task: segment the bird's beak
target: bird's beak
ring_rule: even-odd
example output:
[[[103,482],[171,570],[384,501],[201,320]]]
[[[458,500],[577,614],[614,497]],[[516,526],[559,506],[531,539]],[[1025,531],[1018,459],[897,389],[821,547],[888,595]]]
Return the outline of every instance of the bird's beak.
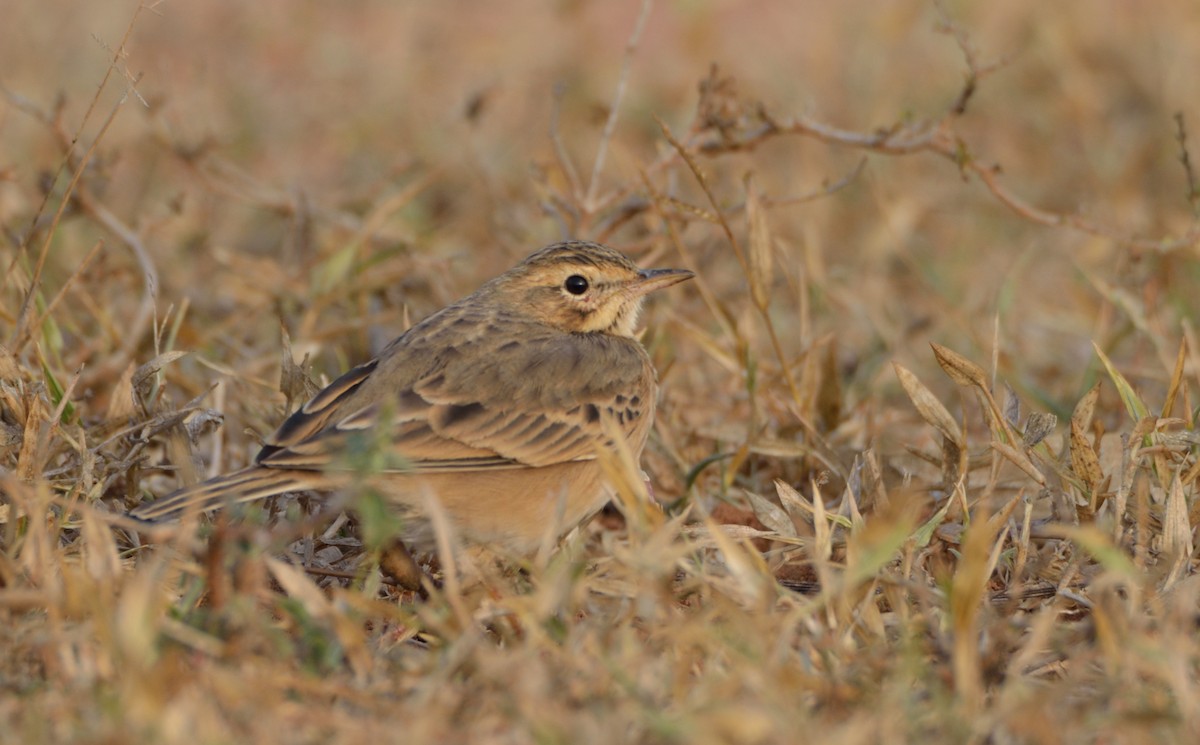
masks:
[[[692,278],[694,274],[691,270],[677,269],[646,269],[639,271],[639,278],[631,284],[630,289],[633,293],[639,296],[645,295],[656,290],[662,289]]]

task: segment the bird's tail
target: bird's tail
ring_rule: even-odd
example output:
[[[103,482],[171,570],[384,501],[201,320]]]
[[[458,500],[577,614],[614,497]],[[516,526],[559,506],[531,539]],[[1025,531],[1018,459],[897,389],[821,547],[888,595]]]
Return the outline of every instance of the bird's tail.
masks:
[[[176,521],[187,515],[197,515],[236,504],[264,499],[284,493],[319,488],[313,478],[321,475],[316,472],[264,468],[260,466],[253,466],[183,488],[154,501],[140,505],[130,512],[130,517],[143,522],[160,523]]]

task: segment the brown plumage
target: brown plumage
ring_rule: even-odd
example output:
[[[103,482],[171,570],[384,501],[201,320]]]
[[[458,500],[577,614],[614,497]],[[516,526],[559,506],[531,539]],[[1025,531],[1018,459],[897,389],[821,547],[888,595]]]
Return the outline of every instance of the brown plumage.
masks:
[[[611,421],[639,458],[653,421],[657,382],[650,358],[632,335],[644,295],[692,277],[685,270],[642,270],[616,250],[588,242],[563,242],[543,248],[469,296],[433,314],[390,343],[377,358],[342,375],[283,422],[248,468],[184,488],[132,511],[138,520],[158,522],[299,490],[333,491],[348,485],[352,471],[348,461],[364,439],[384,443],[399,465],[376,480],[406,517],[403,540],[421,552],[432,548],[431,534],[421,512],[424,491],[432,493],[465,539],[520,553],[534,552],[552,524],[568,530],[594,514],[609,497],[596,450],[612,446],[604,421]]]

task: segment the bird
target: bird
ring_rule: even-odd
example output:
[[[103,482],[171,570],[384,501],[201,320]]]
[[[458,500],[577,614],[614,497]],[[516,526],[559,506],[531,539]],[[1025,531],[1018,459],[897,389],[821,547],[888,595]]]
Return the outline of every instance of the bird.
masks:
[[[645,296],[694,277],[685,269],[642,269],[622,252],[594,242],[575,240],[547,245],[460,300],[433,313],[387,344],[377,357],[342,374],[287,417],[265,442],[250,466],[181,489],[133,508],[129,515],[141,524],[177,522],[184,517],[293,492],[335,492],[353,484],[354,454],[378,442],[390,457],[376,476],[386,500],[402,518],[401,542],[413,553],[433,554],[437,546],[426,500],[431,494],[462,540],[517,555],[533,555],[543,543],[549,526],[559,527],[558,539],[600,510],[613,494],[602,464],[602,451],[618,448],[613,436],[620,436],[638,463],[656,415],[657,375],[651,359],[634,334]]]

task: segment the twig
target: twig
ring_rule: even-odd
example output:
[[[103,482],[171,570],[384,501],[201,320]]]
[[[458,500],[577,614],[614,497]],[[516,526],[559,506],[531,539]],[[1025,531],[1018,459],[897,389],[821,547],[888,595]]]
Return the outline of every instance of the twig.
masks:
[[[600,174],[606,157],[608,144],[614,132],[634,56],[652,6],[652,0],[642,0],[640,11],[633,30],[626,45],[625,53],[615,93],[598,147],[587,192],[582,205],[586,212],[593,215]]]
[[[712,155],[720,153],[751,150],[772,137],[783,135],[798,135],[813,138],[831,145],[854,148],[889,155],[905,155],[923,152],[933,153],[953,162],[965,174],[974,175],[996,199],[1018,215],[1032,222],[1053,227],[1067,227],[1089,234],[1114,240],[1133,249],[1166,252],[1195,245],[1200,239],[1200,224],[1196,224],[1180,237],[1154,238],[1123,234],[1110,227],[1099,224],[1077,213],[1060,213],[1038,207],[1018,196],[999,182],[1001,170],[998,165],[985,163],[971,154],[964,143],[950,131],[949,118],[953,113],[952,109],[941,119],[894,127],[869,134],[840,129],[802,116],[784,121],[776,121],[768,117],[762,124],[737,138],[711,132],[695,147],[699,152]]]
[[[572,160],[562,140],[559,125],[564,87],[561,83],[554,85],[549,133],[556,157],[560,167],[567,179],[574,197],[577,202],[582,194],[583,188]]]
[[[736,338],[736,330],[733,323],[722,309],[721,305],[687,246],[680,236],[674,223],[663,206],[667,198],[656,190],[647,174],[642,171],[642,182],[662,218],[665,229],[672,243],[682,258],[686,267],[695,273],[695,281],[701,297],[726,334]]]
[[[133,253],[141,270],[144,281],[144,290],[137,315],[126,327],[121,344],[120,354],[104,361],[103,371],[121,370],[135,353],[137,346],[153,318],[157,299],[158,275],[154,262],[137,232],[131,228],[92,196],[88,189],[80,188],[77,193],[77,201],[86,213],[119,238]]]
[[[693,174],[707,198],[711,207],[716,213],[720,224],[746,277],[750,277],[751,270],[746,256],[730,225],[723,215],[719,204],[706,178],[694,160],[681,143],[674,137],[666,123],[656,117],[666,139],[679,153]],[[803,403],[797,384],[770,317],[768,308],[761,304],[755,303],[767,329],[772,346],[793,399],[798,407],[802,407]]]
[[[966,30],[951,17],[941,0],[935,0],[934,5],[939,17],[936,29],[953,37],[962,54],[967,66],[967,79],[949,110],[956,115],[964,114],[969,101],[977,89],[978,84],[983,77],[1008,63],[1007,58],[1002,58],[986,65],[981,65],[978,61],[978,54]]]
[[[74,173],[63,194],[59,205],[49,227],[15,326],[11,342],[11,352],[17,354],[29,338],[29,313],[34,299],[38,293],[42,273],[56,229],[91,158],[125,100],[124,96],[114,107],[89,147],[74,166]],[[74,150],[80,136],[99,101],[101,94],[125,53],[126,46],[138,17],[145,6],[140,5],[133,13],[118,47],[74,135],[68,138],[64,137],[65,143],[63,158],[55,174],[54,181],[69,164],[74,164]],[[35,226],[49,198],[50,189],[32,220]],[[60,121],[57,116],[52,120],[44,117],[43,121],[53,124],[56,131],[60,131]],[[25,253],[27,246],[24,240],[17,255]],[[128,90],[135,90],[136,79],[129,82]],[[31,239],[35,232],[32,228],[25,240]]]
[[[719,204],[708,182],[707,178],[696,162],[688,148],[674,136],[666,122],[655,114],[654,119],[659,125],[664,137],[686,164],[704,193],[728,241],[733,249],[735,256],[744,274],[749,277],[750,268],[744,252],[731,227],[725,219]]]
[[[761,199],[761,206],[768,209],[772,208],[796,205],[818,200],[834,194],[844,189],[856,181],[863,172],[868,161],[865,157],[860,159],[854,168],[838,180],[831,183],[825,182],[819,188],[794,196],[773,198],[765,195]],[[742,213],[745,208],[745,201],[725,209],[725,212],[732,215]]]
[[[98,252],[105,245],[102,239],[96,241],[92,248],[79,263],[52,300],[29,326],[31,328],[39,328],[56,308],[58,304],[65,296],[67,292],[87,267]]]
[[[13,332],[10,352],[18,354],[30,337],[29,315],[34,299],[38,294],[42,273],[57,226],[71,201],[71,196],[75,191],[81,180],[83,174],[105,132],[114,120],[121,103],[119,102],[112,110],[90,146],[81,157],[63,194],[59,205],[49,227],[41,250]],[[73,160],[70,157],[71,144],[68,144],[67,161]]]
[[[1185,127],[1185,120],[1182,112],[1176,112],[1174,117],[1176,125],[1176,137],[1180,150],[1180,161],[1184,170],[1187,184],[1187,200],[1191,208],[1194,217],[1200,218],[1200,186],[1197,181],[1196,175],[1192,165],[1187,144],[1187,135]]]

